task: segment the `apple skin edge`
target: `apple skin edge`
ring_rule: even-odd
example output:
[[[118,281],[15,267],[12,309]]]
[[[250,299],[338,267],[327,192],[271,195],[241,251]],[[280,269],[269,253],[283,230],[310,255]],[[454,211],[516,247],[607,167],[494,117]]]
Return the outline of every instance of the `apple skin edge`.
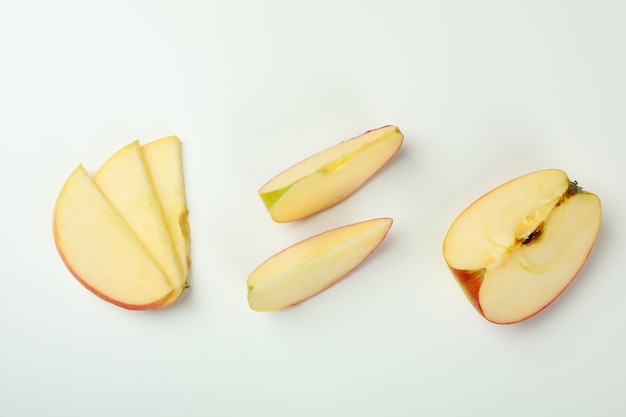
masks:
[[[473,271],[462,270],[449,267],[450,270],[470,302],[482,316],[484,315],[480,304],[478,295],[485,271],[484,269]]]

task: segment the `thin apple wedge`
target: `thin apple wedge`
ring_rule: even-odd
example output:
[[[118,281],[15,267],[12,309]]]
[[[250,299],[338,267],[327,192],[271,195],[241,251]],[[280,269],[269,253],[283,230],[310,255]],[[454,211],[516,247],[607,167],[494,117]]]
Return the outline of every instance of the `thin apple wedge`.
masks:
[[[500,324],[519,322],[541,311],[562,293],[583,266],[591,250],[599,231],[601,215],[601,203],[597,196],[583,190],[561,170],[549,169],[531,173],[512,180],[490,191],[464,210],[452,224],[444,240],[443,253],[446,262],[470,301],[487,320]]]
[[[387,126],[368,131],[361,135],[338,144],[306,159],[279,174],[260,188],[259,193],[262,200],[274,221],[282,223],[305,218],[328,208],[340,202],[356,191],[394,156],[402,144],[404,136],[396,126]]]
[[[187,282],[189,274],[190,260],[189,250],[190,244],[190,231],[188,219],[188,210],[186,202],[183,170],[181,142],[177,136],[170,136],[150,142],[142,147],[145,160],[156,194],[161,204],[163,219],[171,237],[175,252],[182,270],[183,283]],[[169,301],[174,301],[178,294],[174,293]]]
[[[167,307],[175,302],[187,286],[189,259],[189,230],[185,200],[180,141],[175,137],[167,137],[141,146],[137,140],[122,148],[107,160],[92,179],[81,164],[70,176],[59,195],[53,217],[54,236],[58,251],[69,270],[87,288],[105,300],[128,309],[153,309]]]
[[[302,241],[278,253],[265,261],[250,274],[247,280],[249,305],[252,310],[263,312],[276,310],[295,305],[319,293],[344,277],[364,261],[378,246],[385,238],[392,224],[392,218],[378,218],[333,229]]]

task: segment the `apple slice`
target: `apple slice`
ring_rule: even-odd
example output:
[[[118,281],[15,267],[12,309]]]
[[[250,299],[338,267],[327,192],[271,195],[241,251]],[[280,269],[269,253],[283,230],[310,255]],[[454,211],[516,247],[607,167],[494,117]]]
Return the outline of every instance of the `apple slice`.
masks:
[[[185,283],[188,279],[190,262],[189,250],[190,242],[190,232],[188,220],[188,209],[186,203],[184,179],[182,161],[181,143],[177,136],[170,136],[146,144],[142,148],[148,170],[157,195],[160,201],[164,221],[172,240]]]
[[[289,222],[307,217],[333,206],[352,194],[385,165],[397,152],[403,141],[403,135],[396,126],[387,126],[368,131],[361,135],[343,142],[304,160],[278,175],[260,188],[259,193],[273,220],[277,222]]]
[[[295,305],[319,293],[341,279],[363,262],[385,238],[392,224],[392,218],[378,218],[337,228],[317,235],[300,242],[271,257],[254,270],[247,279],[249,306],[253,311],[272,311]]]
[[[519,322],[539,312],[552,302],[572,281],[585,262],[592,248],[600,227],[601,205],[599,198],[594,194],[584,191],[561,170],[547,169],[525,175],[503,184],[481,197],[460,214],[451,226],[444,240],[443,253],[446,262],[470,301],[487,320],[500,324]]]
[[[172,238],[165,223],[160,201],[153,186],[152,179],[146,165],[143,153],[138,141],[134,141],[117,152],[106,161],[94,176],[94,181],[145,247],[147,251],[159,266],[174,289],[171,300],[175,300],[185,288],[186,280],[174,246]]]
[[[158,307],[169,297],[174,289],[153,259],[145,250],[143,245],[95,184],[81,164],[70,176],[62,189],[55,207],[53,225],[56,246],[66,266],[77,279],[88,289],[105,300],[128,309],[149,309]]]

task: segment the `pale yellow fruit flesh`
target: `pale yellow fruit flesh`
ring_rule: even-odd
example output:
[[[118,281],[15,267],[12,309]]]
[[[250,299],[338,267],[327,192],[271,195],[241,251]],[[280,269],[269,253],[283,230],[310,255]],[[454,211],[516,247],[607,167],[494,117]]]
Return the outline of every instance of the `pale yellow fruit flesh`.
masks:
[[[564,171],[550,169],[535,172],[510,181],[484,195],[469,207],[454,221],[444,241],[444,258],[464,289],[469,299],[486,318],[495,323],[511,323],[523,320],[537,313],[558,296],[575,276],[586,260],[599,230],[601,211],[600,200],[593,194],[583,191],[569,180]]]
[[[384,239],[392,224],[392,218],[380,218],[345,226],[325,232],[300,242],[271,257],[253,271],[248,278],[248,301],[251,308],[256,311],[272,311],[294,305],[320,292],[342,278],[363,262]]]
[[[569,179],[562,170],[543,170],[511,181],[487,193],[461,213],[450,227],[444,242],[444,256],[451,267],[463,270],[476,270],[498,264],[508,253],[543,222],[557,204],[569,187]]]
[[[106,300],[126,308],[137,309],[157,307],[172,292],[173,288],[151,256],[146,251],[143,245],[94,183],[81,165],[69,177],[60,194],[55,207],[53,226],[56,245],[66,265],[77,279],[93,292]]]
[[[283,172],[267,183],[258,191],[273,220],[277,222],[287,222],[304,218],[337,204],[355,191],[385,165],[399,149],[403,140],[403,135],[396,126],[386,126],[366,133],[346,141],[306,159]]]
[[[554,209],[541,228],[541,234],[534,243],[523,245],[513,252],[500,264],[486,270],[479,294],[480,305],[484,315],[488,320],[499,323],[514,322],[530,316],[539,311],[557,297],[575,276],[585,262],[597,235],[600,224],[600,201],[595,195],[586,193],[571,196]]]
[[[190,261],[189,253],[190,239],[190,232],[188,220],[188,211],[186,203],[181,144],[180,140],[175,136],[170,136],[145,144],[142,149],[149,174],[152,179],[153,185],[161,205],[164,221],[171,238],[181,268],[184,281],[188,280]],[[172,294],[173,299],[177,294]]]
[[[163,272],[174,290],[173,300],[181,293],[185,286],[186,280],[170,234],[165,224],[161,202],[155,191],[139,142],[135,141],[117,152],[103,164],[94,177],[94,181],[111,204],[125,221]]]

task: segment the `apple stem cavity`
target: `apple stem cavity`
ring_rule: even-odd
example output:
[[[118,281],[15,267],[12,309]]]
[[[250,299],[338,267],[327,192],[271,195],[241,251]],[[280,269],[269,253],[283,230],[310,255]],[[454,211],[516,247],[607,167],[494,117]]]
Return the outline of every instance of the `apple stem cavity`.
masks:
[[[567,197],[578,194],[583,192],[583,188],[579,186],[577,181],[570,181],[568,189],[566,193]]]
[[[567,190],[564,194],[560,201],[557,203],[556,208],[560,205],[567,199],[573,196],[584,192],[581,186],[579,186],[577,181],[570,181]],[[543,226],[542,222],[537,228],[521,241],[522,245],[528,245],[537,241],[541,237]]]

